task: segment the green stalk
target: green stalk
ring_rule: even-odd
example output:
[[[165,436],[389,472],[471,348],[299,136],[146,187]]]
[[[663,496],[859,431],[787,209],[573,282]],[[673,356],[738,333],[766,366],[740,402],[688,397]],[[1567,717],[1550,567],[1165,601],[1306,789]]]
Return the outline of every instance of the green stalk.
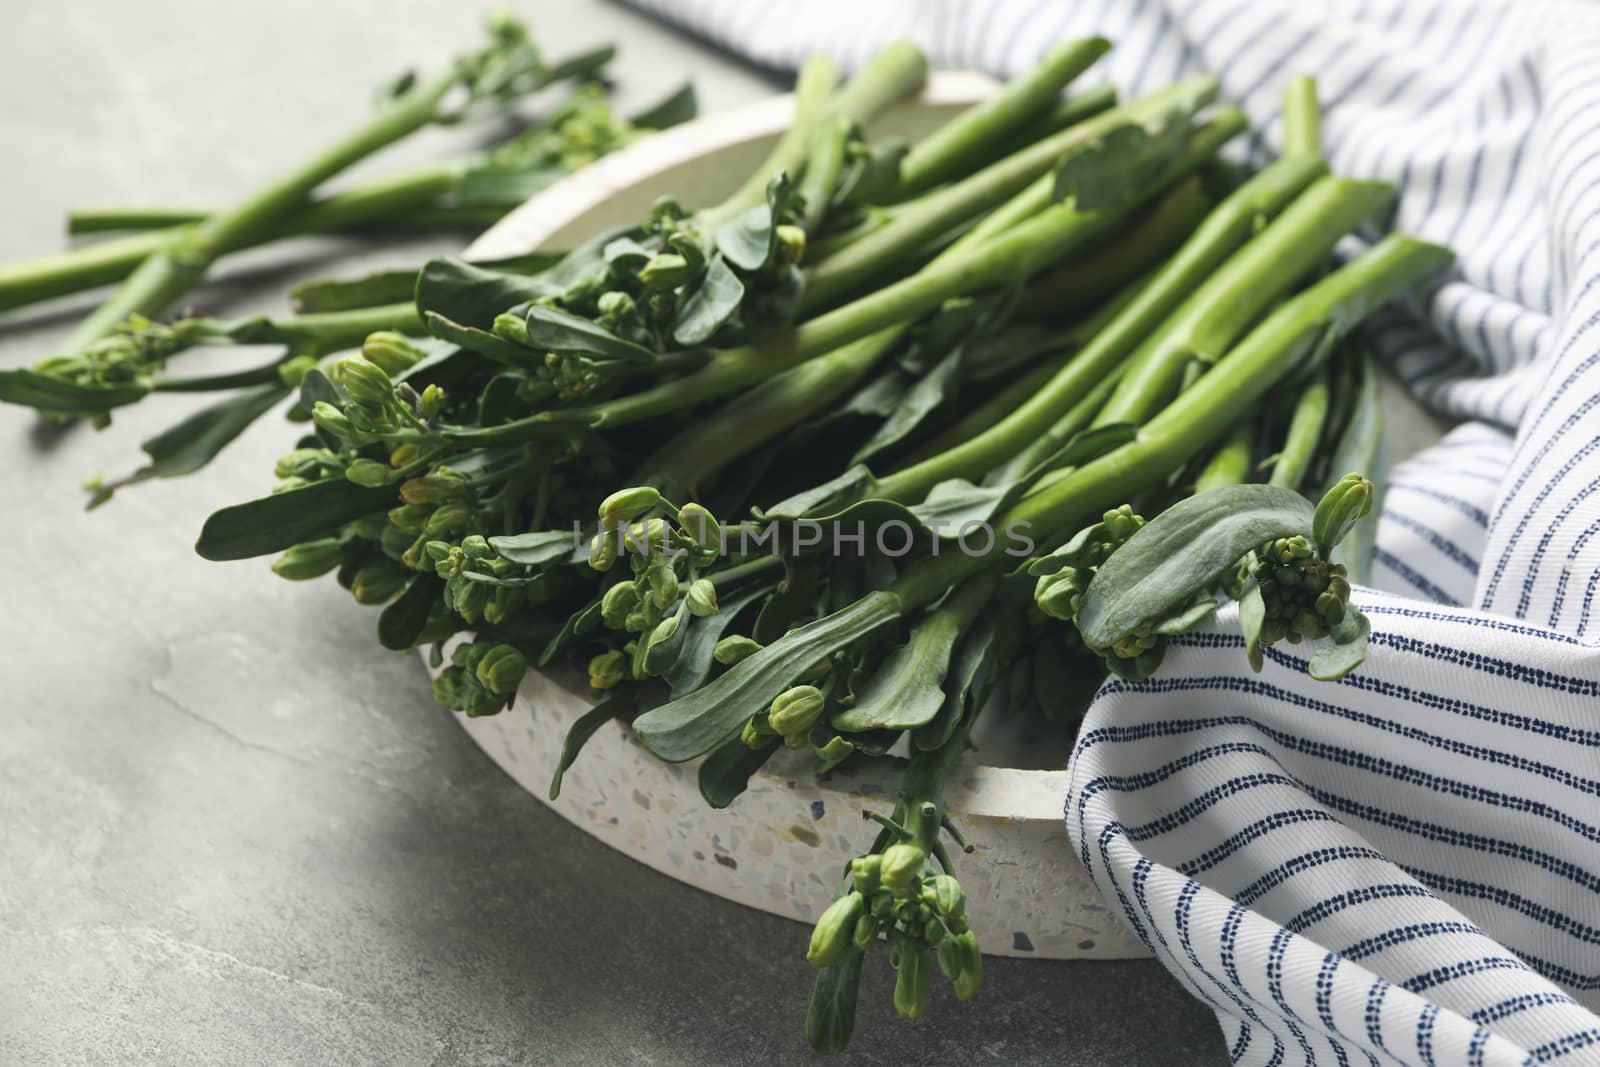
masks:
[[[155,316],[195,284],[218,257],[273,227],[296,208],[313,188],[352,164],[433,121],[440,103],[460,83],[459,71],[454,70],[413,91],[362,129],[338,142],[306,164],[286,174],[240,204],[180,233],[153,253],[128,277],[121,289],[82,322],[68,340],[67,349],[75,351],[104,336],[133,314]]]
[[[824,120],[825,108],[837,82],[838,70],[832,59],[823,55],[812,55],[806,59],[798,74],[794,91],[795,108],[793,121],[766,158],[734,193],[720,204],[701,212],[699,218],[708,230],[739,216],[743,212],[763,202],[770,177],[782,169],[793,179],[803,171],[815,133]]]
[[[1048,109],[1064,88],[1110,49],[1110,42],[1099,37],[1058,43],[1028,72],[1007,82],[999,94],[969,108],[914,145],[901,162],[899,185],[892,199],[904,199],[971,170],[1001,140]]]
[[[1118,100],[1116,88],[1108,82],[1071,95],[1061,100],[1046,114],[1026,126],[995,154],[996,157],[1009,154],[1029,144],[1084,121],[1116,105]]]
[[[1209,459],[1196,478],[1194,492],[1198,494],[1216,488],[1244,483],[1251,473],[1252,451],[1252,432],[1249,422],[1242,422],[1236,426],[1223,444]]]
[[[139,226],[162,227],[90,244],[51,255],[0,267],[0,310],[19,307],[123,280],[147,258],[194,231],[207,214],[197,209],[134,209],[112,208],[92,217],[105,222],[104,229]],[[431,202],[456,188],[461,175],[461,163],[425,169],[311,203],[274,226],[243,236],[228,252],[254,247],[287,237],[356,228],[376,222],[421,226],[490,224],[504,213],[502,207],[438,207]]]
[[[799,190],[804,207],[800,225],[809,234],[814,233],[824,220],[842,171],[848,143],[856,127],[852,119],[837,117],[823,125],[814,138]]]
[[[1024,477],[1062,448],[1076,435],[1090,426],[1120,381],[1125,371],[1125,365],[1114,368],[1089,390],[1045,431],[993,470],[991,480],[1002,482]]]
[[[1393,203],[1394,190],[1386,183],[1362,182],[1327,176],[1308,188],[1258,237],[1225,263],[1178,308],[1133,356],[1129,371],[1095,424],[1140,423],[1161,406],[1178,385],[1191,358],[1214,363],[1270,305],[1320,264],[1340,238]]]
[[[1317,156],[1321,155],[1321,117],[1314,79],[1307,76],[1298,76],[1290,80],[1285,89],[1284,115],[1285,131],[1284,155],[1299,154]]]
[[[1082,213],[1070,202],[1059,204],[989,240],[959,243],[921,271],[757,344],[719,352],[698,372],[638,393],[597,404],[544,413],[494,427],[451,429],[452,438],[467,445],[511,442],[569,433],[575,424],[596,428],[625,425],[677,410],[741,389],[830,351],[893,326],[910,323],[935,310],[946,299],[1019,282],[1043,267],[1121,224],[1139,205],[1133,201]],[[1202,129],[1146,195],[1155,195],[1204,164],[1222,143],[1240,130],[1240,120],[1232,116]]]
[[[1130,303],[1075,359],[1010,417],[960,446],[888,477],[877,488],[890,499],[911,503],[921,499],[938,482],[957,477],[976,479],[1044,431],[1105,378],[1195,289],[1202,286],[1222,262],[1254,235],[1262,219],[1274,216],[1327,169],[1320,160],[1299,157],[1274,163],[1223,201]]]
[[[898,342],[903,332],[899,327],[868,336],[787,371],[736,397],[716,412],[698,420],[658,449],[643,465],[644,476],[634,479],[634,484],[653,485],[667,497],[694,496],[705,481],[753,449],[833,406],[854,388]]]
[[[1061,338],[1065,351],[1030,368],[997,394],[967,414],[906,458],[903,466],[914,465],[960,444],[980,434],[1009,415],[1042,387],[1133,300],[1148,279],[1125,286],[1091,316],[1067,329]],[[1041,460],[1060,445],[1047,442],[1048,434],[1040,440]],[[1086,417],[1091,419],[1110,391],[1097,390],[1098,400]],[[1067,432],[1069,436],[1082,426],[1075,425]]]
[[[1327,371],[1319,371],[1301,390],[1282,448],[1274,463],[1269,484],[1290,489],[1298,489],[1304,480],[1321,439],[1329,405],[1329,388]]]
[[[1061,322],[1089,312],[1146,271],[1165,259],[1194,232],[1218,202],[1207,192],[1203,179],[1195,178],[1180,184],[1092,256],[1053,267],[1030,281],[1020,294],[1014,310],[1014,319]]]
[[[287,220],[286,229],[297,234],[355,227],[400,210],[422,205],[456,191],[462,178],[485,157],[472,157],[425,167],[307,203]],[[160,207],[139,208],[109,205],[74,208],[68,219],[68,234],[79,235],[115,230],[149,230],[201,222],[216,213],[216,209]],[[152,241],[157,235],[146,235]]]
[[[844,117],[864,126],[892,105],[920,91],[927,78],[927,60],[920,48],[908,41],[900,40],[883,47],[872,58],[839,92],[826,108],[825,115]]]
[[[808,58],[796,79],[796,117],[767,158],[732,196],[717,206],[698,213],[701,224],[710,230],[763,202],[768,181],[780,169],[794,179],[804,171],[815,132],[824,124],[840,118],[863,126],[889,106],[919,90],[927,77],[926,57],[916,46],[901,40],[882,48],[843,88],[833,94],[838,71],[831,60],[821,55]]]
[[[1450,250],[1402,235],[1391,235],[1357,258],[1283,303],[1209,371],[1140,429],[1136,441],[1084,465],[1044,481],[1000,522],[1028,522],[1037,530],[1058,533],[1158,483],[1223,430],[1243,410],[1304,361],[1337,342],[1379,306],[1446,269],[1454,258]]]
[[[918,200],[915,207],[897,213],[889,224],[865,236],[809,270],[799,309],[801,317],[834,303],[893,270],[896,264],[964,221],[1000,205],[1051,170],[1065,151],[1091,143],[1111,130],[1131,122],[1144,123],[1168,119],[1174,111],[1194,112],[1215,98],[1216,80],[1202,75],[1110,111],[1025,148],[955,184]]]

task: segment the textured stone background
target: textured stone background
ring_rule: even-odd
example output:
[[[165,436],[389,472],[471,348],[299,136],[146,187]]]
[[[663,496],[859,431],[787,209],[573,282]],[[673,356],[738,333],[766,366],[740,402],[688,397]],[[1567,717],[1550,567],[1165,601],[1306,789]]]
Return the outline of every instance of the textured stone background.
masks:
[[[710,1065],[806,1061],[800,1030],[810,974],[802,956],[807,930],[673,883],[585,838],[504,777],[431,700],[417,660],[381,652],[369,636],[373,618],[330,583],[291,587],[259,563],[205,565],[189,548],[210,509],[263,491],[290,433],[268,418],[207,472],[182,482],[141,486],[92,516],[81,513],[80,480],[136,466],[137,443],[193,405],[171,397],[122,416],[109,431],[41,435],[26,412],[0,409],[0,509],[7,533],[0,584],[0,1064],[219,1064],[633,1063]],[[63,209],[75,201],[214,202],[232,197],[351,126],[376,85],[408,63],[437,61],[474,38],[479,3],[278,0],[254,3],[12,0],[0,49],[1,259],[58,249]],[[870,967],[852,1062],[1115,1064],[1223,1063],[1215,1024],[1153,962],[1072,964],[992,960],[980,1001],[961,1007],[941,989],[931,1016],[913,1027],[893,1018],[888,967]],[[772,90],[764,78],[607,2],[519,0],[552,53],[609,40],[621,45],[621,99],[638,106],[692,76],[708,112]],[[225,314],[281,310],[285,281],[313,269],[342,274],[457,248],[465,236],[431,235],[363,251],[343,240],[307,241],[231,264],[195,303]],[[20,366],[50,353],[82,302],[0,319],[0,366]],[[380,162],[432,158],[460,137],[429,134]]]

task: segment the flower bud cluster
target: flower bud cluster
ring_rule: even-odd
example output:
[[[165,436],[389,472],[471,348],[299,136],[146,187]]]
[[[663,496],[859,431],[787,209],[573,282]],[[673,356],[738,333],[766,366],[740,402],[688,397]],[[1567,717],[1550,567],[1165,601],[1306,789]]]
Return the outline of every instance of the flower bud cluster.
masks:
[[[932,872],[927,852],[913,841],[901,840],[881,851],[851,861],[851,891],[836,899],[815,925],[806,957],[815,968],[837,965],[882,938],[890,945],[890,959],[898,974],[893,1002],[901,1015],[917,1019],[927,1010],[932,965],[937,964],[963,1001],[977,992],[982,980],[981,952],[965,915],[965,897],[959,882],[949,874]]]
[[[1256,550],[1252,575],[1260,589],[1265,611],[1260,636],[1261,645],[1266,646],[1286,637],[1291,643],[1322,637],[1344,620],[1351,591],[1345,566],[1324,559],[1309,539],[1302,535],[1269,540]]]
[[[528,665],[524,654],[510,644],[479,640],[460,645],[453,651],[450,663],[435,680],[433,690],[436,700],[442,705],[473,717],[496,714],[510,706]]]
[[[1072,539],[1055,557],[1066,560],[1066,565],[1051,573],[1040,576],[1036,583],[1034,596],[1037,607],[1049,617],[1071,622],[1075,621],[1084,594],[1097,569],[1144,525],[1145,521],[1126,504],[1104,513],[1101,522],[1087,528]]]

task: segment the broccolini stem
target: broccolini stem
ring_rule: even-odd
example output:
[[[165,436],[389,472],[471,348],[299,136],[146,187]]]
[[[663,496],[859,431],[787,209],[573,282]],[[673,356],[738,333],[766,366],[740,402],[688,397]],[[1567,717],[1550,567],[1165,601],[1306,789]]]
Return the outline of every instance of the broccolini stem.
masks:
[[[1110,50],[1110,42],[1098,37],[1059,43],[1047,51],[1043,58],[1028,72],[1007,82],[998,94],[967,109],[913,146],[901,162],[900,179],[893,199],[904,199],[971,170],[978,161],[991,157],[994,145],[1049,109],[1063,88]]]

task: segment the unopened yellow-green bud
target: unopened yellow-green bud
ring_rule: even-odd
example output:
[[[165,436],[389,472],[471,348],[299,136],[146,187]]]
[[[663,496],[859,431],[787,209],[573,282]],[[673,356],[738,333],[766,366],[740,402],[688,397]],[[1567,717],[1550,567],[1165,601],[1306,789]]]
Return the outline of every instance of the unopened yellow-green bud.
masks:
[[[680,509],[678,515],[678,522],[685,535],[695,544],[703,549],[714,550],[720,546],[720,526],[713,514],[701,504],[691,502]]]
[[[931,970],[930,951],[924,943],[908,942],[902,948],[893,998],[895,1008],[902,1017],[909,1019],[919,1019],[926,1011],[929,1002]]]
[[[730,665],[738,663],[764,648],[760,643],[749,637],[741,635],[731,635],[718,641],[713,651],[713,657],[719,664]]]
[[[1353,473],[1346,475],[1323,495],[1315,510],[1313,520],[1313,539],[1325,557],[1338,545],[1371,509],[1374,492],[1373,484],[1362,475]]]
[[[403,468],[415,462],[420,454],[420,450],[416,444],[408,442],[401,445],[392,450],[389,457],[389,465],[395,468]]]
[[[357,602],[364,605],[376,605],[388,602],[403,589],[411,575],[405,568],[388,563],[380,563],[361,568],[352,579],[351,592]]]
[[[639,280],[648,288],[656,290],[672,289],[689,281],[693,273],[692,268],[683,256],[672,253],[661,253],[652,257],[639,271]]]
[[[365,458],[358,458],[350,462],[345,471],[346,478],[357,485],[376,488],[387,484],[392,471],[386,464],[379,461]]]
[[[463,504],[456,503],[439,506],[427,520],[424,531],[430,538],[445,538],[454,536],[467,528],[472,518],[472,511]]]
[[[523,654],[512,645],[501,643],[490,648],[478,663],[475,673],[478,681],[484,688],[502,698],[515,692],[527,670],[527,661]]]
[[[392,509],[387,513],[389,522],[403,531],[414,535],[422,532],[433,510],[433,506],[425,504],[405,504]]]
[[[272,565],[272,569],[278,576],[290,580],[305,580],[315,578],[330,572],[340,565],[344,554],[336,538],[326,538],[293,546],[281,555]]]
[[[876,920],[869,914],[862,914],[858,919],[851,939],[856,947],[863,950],[867,949],[877,937],[879,932],[879,926]]]
[[[654,508],[662,506],[665,502],[658,491],[650,487],[632,487],[616,491],[603,500],[598,510],[602,530],[613,530],[644,515]]]
[[[779,263],[786,265],[799,263],[804,255],[806,247],[806,234],[802,228],[789,224],[778,225],[775,231],[775,253]]]
[[[475,561],[487,558],[492,555],[493,551],[486,538],[479,534],[471,534],[462,539],[461,544],[462,551],[467,558]]]
[[[825,697],[815,686],[803,685],[789,688],[774,699],[768,714],[769,722],[775,731],[786,738],[805,738],[820,718],[825,705]]]
[[[351,357],[339,361],[333,368],[333,379],[356,403],[369,407],[379,407],[389,402],[393,394],[393,385],[388,375],[378,366],[369,360],[359,357]]]
[[[933,899],[931,905],[936,913],[942,918],[948,919],[964,915],[965,894],[957,879],[947,874],[940,874],[933,879],[931,885]]]
[[[321,430],[333,437],[343,439],[351,437],[355,431],[348,417],[336,406],[326,401],[318,401],[313,405],[312,416],[314,424]]]
[[[442,409],[446,399],[446,392],[436,384],[429,384],[422,392],[419,403],[420,413],[424,419],[431,419],[437,416]]]
[[[525,317],[507,312],[496,316],[492,324],[492,332],[499,337],[522,347],[533,349],[537,348],[529,332]]]
[[[305,476],[315,473],[320,467],[323,461],[331,455],[326,449],[316,448],[298,448],[277,460],[274,469],[275,477],[286,478],[297,476]]]
[[[628,673],[628,658],[621,650],[611,650],[593,657],[588,664],[589,683],[592,688],[599,690],[609,689],[620,683]]]
[[[361,348],[363,357],[391,377],[402,374],[424,358],[426,353],[407,339],[404,335],[394,331],[378,331],[368,335]]]
[[[401,498],[408,504],[439,504],[458,499],[465,495],[467,488],[464,480],[457,476],[443,473],[437,473],[410,479],[401,484],[400,491]]]
[[[601,572],[607,571],[616,563],[618,552],[617,539],[609,533],[602,532],[592,539],[589,546],[588,561],[591,568]]]
[[[602,597],[601,606],[602,620],[607,628],[616,630],[625,628],[626,619],[639,602],[640,594],[633,583],[624,581],[613,585]]]
[[[854,949],[853,940],[857,923],[865,911],[865,899],[860,892],[852,892],[837,899],[826,909],[814,928],[807,953],[807,960],[813,967],[822,968],[843,962]]]
[[[852,883],[855,888],[869,895],[875,893],[879,886],[882,856],[875,853],[864,857],[857,857],[851,860]]]
[[[685,597],[689,612],[698,617],[708,617],[716,614],[719,609],[716,586],[709,579],[698,579],[691,584]]]
[[[664,609],[676,602],[679,588],[679,580],[676,572],[671,565],[663,561],[659,561],[647,571],[647,579],[651,588],[653,599],[657,606]]]
[[[880,872],[882,885],[901,896],[916,884],[920,878],[927,854],[922,848],[913,842],[903,841],[891,845],[883,851]]]
[[[278,376],[282,384],[290,388],[298,388],[303,382],[306,376],[317,367],[318,362],[315,357],[308,355],[299,355],[289,359],[278,367]]]

